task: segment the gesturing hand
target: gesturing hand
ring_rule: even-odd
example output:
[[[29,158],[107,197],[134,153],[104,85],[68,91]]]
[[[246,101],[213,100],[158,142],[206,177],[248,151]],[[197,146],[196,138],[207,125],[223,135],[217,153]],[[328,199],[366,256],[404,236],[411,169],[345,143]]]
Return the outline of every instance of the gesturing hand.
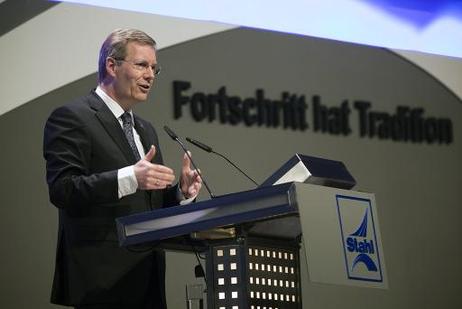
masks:
[[[180,179],[180,187],[183,194],[185,198],[190,198],[196,196],[199,192],[201,188],[202,184],[202,180],[197,170],[191,170],[191,161],[185,153],[183,157],[182,171]],[[188,151],[189,155],[192,154]]]
[[[143,158],[134,165],[134,171],[138,184],[139,189],[146,190],[163,189],[172,184],[175,178],[173,170],[165,166],[151,163],[151,161],[154,157],[156,153],[156,149],[155,146],[151,146],[151,148],[145,156],[144,158]]]

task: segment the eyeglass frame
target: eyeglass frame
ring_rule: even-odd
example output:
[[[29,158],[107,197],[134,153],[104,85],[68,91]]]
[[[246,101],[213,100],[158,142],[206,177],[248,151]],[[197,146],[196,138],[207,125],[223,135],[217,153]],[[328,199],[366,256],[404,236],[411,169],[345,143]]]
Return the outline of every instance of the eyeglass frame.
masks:
[[[161,65],[159,64],[158,63],[152,66],[151,66],[145,61],[140,60],[141,62],[139,63],[123,59],[117,58],[112,58],[117,62],[126,62],[132,65],[136,70],[141,71],[147,72],[148,70],[148,68],[150,68],[154,74],[154,76],[158,76],[160,74],[161,70]]]

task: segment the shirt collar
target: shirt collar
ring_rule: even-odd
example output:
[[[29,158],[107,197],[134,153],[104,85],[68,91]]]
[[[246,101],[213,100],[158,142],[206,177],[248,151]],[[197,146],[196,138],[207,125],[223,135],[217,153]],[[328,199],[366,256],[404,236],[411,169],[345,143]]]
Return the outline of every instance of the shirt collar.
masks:
[[[99,86],[98,86],[95,91],[98,96],[100,97],[110,110],[117,119],[119,119],[125,112],[121,106],[114,100]],[[133,115],[132,110],[129,110],[129,112],[132,117],[132,121],[133,119]]]

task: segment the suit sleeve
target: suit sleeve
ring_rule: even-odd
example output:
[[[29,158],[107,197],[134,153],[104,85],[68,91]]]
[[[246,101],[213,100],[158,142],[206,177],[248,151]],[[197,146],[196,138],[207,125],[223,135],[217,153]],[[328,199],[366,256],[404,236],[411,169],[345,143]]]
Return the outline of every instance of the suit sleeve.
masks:
[[[79,207],[92,204],[116,202],[118,198],[117,175],[117,170],[107,171],[99,173],[90,173],[90,168],[92,145],[92,138],[87,129],[84,122],[77,114],[68,107],[61,107],[54,111],[49,118],[45,126],[44,135],[44,155],[47,167],[47,181],[49,189],[50,200],[57,208],[68,208]]]

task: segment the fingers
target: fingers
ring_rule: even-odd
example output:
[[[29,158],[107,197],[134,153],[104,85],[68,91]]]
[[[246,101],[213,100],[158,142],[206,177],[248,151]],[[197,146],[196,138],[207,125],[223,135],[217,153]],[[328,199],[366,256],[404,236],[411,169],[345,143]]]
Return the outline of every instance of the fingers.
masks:
[[[146,154],[144,158],[144,160],[151,162],[154,157],[156,153],[156,149],[154,145],[151,145],[151,146],[150,150]]]
[[[151,163],[146,160],[139,160],[134,166],[134,170],[135,176],[137,180],[139,189],[146,190],[163,189],[172,184],[175,178],[173,170],[165,166]],[[155,154],[155,148],[151,148],[147,155],[145,157],[147,160]]]
[[[138,184],[140,189],[147,190],[153,190],[164,189],[167,187],[172,185],[174,179],[174,175],[159,174],[155,173],[157,174],[150,175],[143,178],[138,179]]]
[[[183,161],[182,168],[183,172],[187,172],[191,170],[191,161],[186,153],[183,156]],[[191,156],[191,152],[189,150],[188,152],[189,156]]]
[[[188,172],[183,174],[181,180],[180,180],[182,192],[185,197],[188,198],[196,196],[199,192],[201,188],[202,184],[202,180],[199,174],[201,172],[196,170],[195,170],[191,170]]]
[[[197,180],[197,181],[195,181],[188,189],[188,196],[193,197],[191,196],[196,196],[199,192],[201,188],[202,184],[202,181],[198,175]]]
[[[164,189],[172,185],[172,181],[154,177],[147,177],[144,185],[144,189],[149,190]]]
[[[148,165],[149,170],[155,173],[162,174],[174,175],[174,171],[168,167],[163,165],[149,163],[149,167]]]
[[[150,149],[143,159],[136,163],[134,167],[135,173],[138,183],[138,188],[145,190],[154,190],[163,189],[173,184],[175,177],[173,170],[163,165],[155,164],[150,162],[154,157],[156,153],[156,148],[152,145]],[[182,171],[180,179],[181,186],[181,190],[186,197],[192,197],[198,194],[202,185],[202,180],[199,175],[200,171],[194,170],[191,169],[191,161],[186,153],[183,157]],[[188,150],[188,154],[191,155],[191,154]]]
[[[201,178],[200,177],[200,170],[190,170],[188,174],[190,181],[189,179],[189,183],[202,182]]]
[[[147,173],[147,177],[149,178],[153,178],[167,183],[167,184],[171,184],[174,180],[175,178],[173,170],[167,167],[160,165],[153,164],[153,165],[149,170]]]
[[[148,189],[155,189],[164,188],[168,186],[172,185],[175,178],[173,170],[165,166],[161,165],[151,164],[146,174],[146,184]]]
[[[135,165],[135,169],[141,173],[146,174],[146,176],[159,175],[174,175],[174,174],[173,170],[166,166],[158,164],[151,163],[145,160],[139,160]]]

